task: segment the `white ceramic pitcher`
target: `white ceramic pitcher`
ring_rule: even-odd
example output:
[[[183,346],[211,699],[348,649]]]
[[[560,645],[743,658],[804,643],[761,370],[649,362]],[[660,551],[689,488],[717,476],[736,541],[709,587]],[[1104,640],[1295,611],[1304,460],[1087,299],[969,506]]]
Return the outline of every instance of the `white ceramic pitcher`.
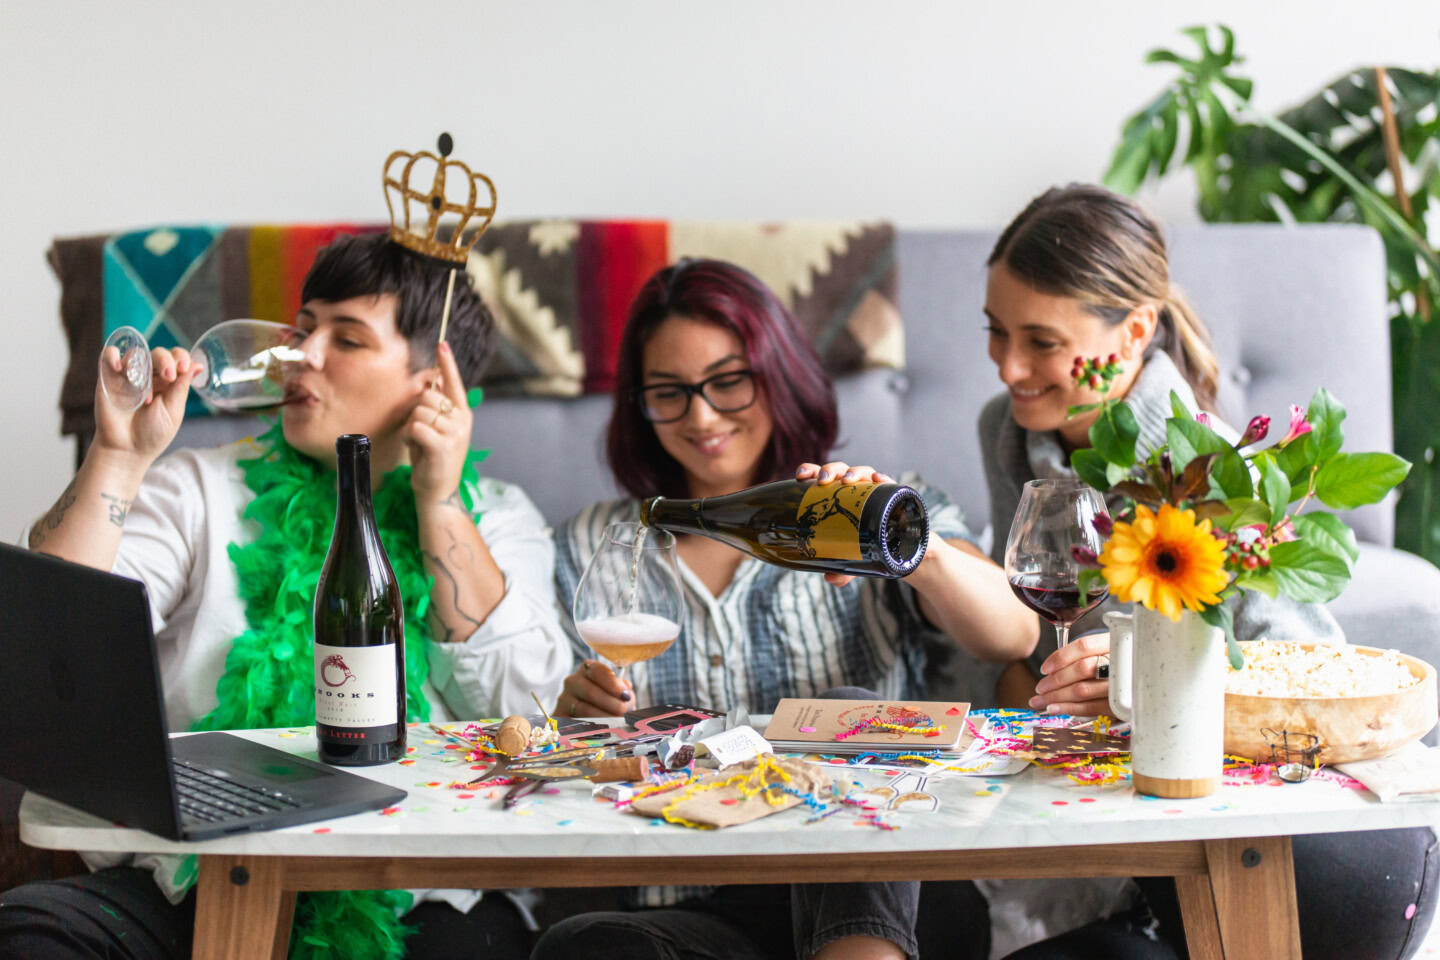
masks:
[[[1110,707],[1117,718],[1132,722],[1131,745],[1133,784],[1137,792],[1159,797],[1182,798],[1206,796],[1218,789],[1223,764],[1225,669],[1224,632],[1206,623],[1199,615],[1186,610],[1177,622],[1137,604],[1134,615],[1107,611],[1102,618],[1110,631]]]

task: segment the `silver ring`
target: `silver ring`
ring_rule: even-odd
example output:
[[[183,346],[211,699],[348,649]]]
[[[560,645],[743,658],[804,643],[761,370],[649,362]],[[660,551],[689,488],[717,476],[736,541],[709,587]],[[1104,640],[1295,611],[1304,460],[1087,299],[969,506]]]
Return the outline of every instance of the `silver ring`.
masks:
[[[572,694],[572,698],[567,710],[569,717],[574,718],[576,717],[576,708],[578,705],[578,698],[575,698]]]
[[[1097,663],[1095,675],[1097,679],[1109,679],[1110,673],[1110,664],[1108,656],[1104,656],[1097,658],[1100,662]]]

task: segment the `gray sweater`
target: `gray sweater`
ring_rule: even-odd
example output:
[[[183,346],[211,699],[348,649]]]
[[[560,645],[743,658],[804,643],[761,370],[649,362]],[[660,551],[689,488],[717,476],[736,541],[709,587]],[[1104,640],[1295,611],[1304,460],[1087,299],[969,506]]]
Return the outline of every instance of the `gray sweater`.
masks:
[[[979,435],[990,501],[993,536],[992,557],[1002,565],[1011,523],[1020,500],[1024,483],[1032,479],[1074,477],[1056,432],[1039,433],[1023,429],[1014,421],[1008,392],[989,400],[979,418]],[[1297,603],[1282,597],[1274,599],[1247,590],[1234,603],[1234,632],[1238,641],[1262,639],[1344,643],[1343,633],[1325,606]],[[1140,430],[1136,455],[1144,455],[1166,441],[1165,421],[1171,416],[1170,391],[1174,391],[1191,411],[1199,409],[1191,389],[1167,354],[1158,351],[1149,357],[1125,398],[1134,413]],[[1103,627],[1102,612],[1129,608],[1111,598],[1081,619],[1072,629],[1072,637]],[[1032,661],[1037,665],[1055,649],[1054,629],[1049,624],[1042,624],[1042,638]],[[1239,435],[1212,415],[1212,426],[1233,444]],[[1112,512],[1120,505],[1117,497],[1109,499]]]

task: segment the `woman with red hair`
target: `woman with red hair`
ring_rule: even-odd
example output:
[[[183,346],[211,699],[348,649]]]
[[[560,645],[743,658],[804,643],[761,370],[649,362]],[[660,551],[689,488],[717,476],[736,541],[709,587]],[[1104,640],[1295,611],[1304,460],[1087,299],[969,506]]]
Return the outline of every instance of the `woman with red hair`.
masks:
[[[782,697],[921,698],[925,639],[946,639],[974,666],[975,702],[991,703],[1000,664],[1029,654],[1039,637],[1036,618],[1013,597],[1003,572],[976,547],[958,508],[946,495],[916,480],[908,480],[926,501],[931,530],[924,560],[905,581],[865,579],[843,590],[850,577],[799,572],[765,564],[697,535],[678,538],[683,598],[681,636],[661,658],[631,667],[632,686],[619,682],[604,664],[586,659],[566,680],[555,711],[563,716],[616,716],[641,703],[679,703],[768,714]],[[667,266],[648,281],[633,303],[621,343],[614,406],[607,437],[608,464],[629,499],[593,504],[557,530],[557,589],[561,607],[568,608],[586,562],[609,523],[638,520],[640,498],[653,495],[695,498],[728,494],[758,483],[793,476],[818,482],[890,480],[870,467],[827,461],[838,430],[834,391],[813,348],[777,296],[750,273],[727,263],[702,259]],[[545,933],[534,957],[754,957],[893,958],[920,954],[915,923],[934,912],[949,920],[975,918],[968,948],[986,957],[989,938],[984,899],[968,884],[836,884],[641,891],[639,910],[574,916]],[[572,633],[579,658],[589,653]],[[947,938],[943,953],[962,949]]]

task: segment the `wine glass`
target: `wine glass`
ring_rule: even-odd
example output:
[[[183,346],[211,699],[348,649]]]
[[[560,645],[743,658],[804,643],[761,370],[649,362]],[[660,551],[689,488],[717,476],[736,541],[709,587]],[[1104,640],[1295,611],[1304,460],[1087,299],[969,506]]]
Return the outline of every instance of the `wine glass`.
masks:
[[[1005,554],[1005,569],[1012,589],[1020,600],[1055,627],[1059,648],[1069,642],[1069,626],[1104,599],[1109,591],[1103,579],[1091,584],[1088,598],[1082,604],[1079,586],[1080,565],[1071,548],[1079,547],[1098,555],[1104,544],[1092,521],[1107,511],[1104,502],[1097,490],[1078,479],[1045,479],[1026,482],[1010,531]]]
[[[682,600],[674,537],[669,532],[630,521],[609,524],[577,587],[573,605],[573,617],[580,636],[600,658],[607,662],[622,681],[627,666],[657,657],[670,647],[679,634]]]
[[[189,350],[199,374],[192,380],[192,388],[216,408],[231,410],[266,407],[284,404],[291,398],[288,388],[295,372],[303,366],[304,356],[300,346],[307,334],[293,325],[250,319],[224,321],[205,332]],[[123,326],[111,333],[104,346],[100,363],[100,383],[109,400],[126,413],[138,408],[151,392],[153,374],[150,348],[144,336],[133,327]],[[120,362],[118,371],[112,362],[117,356]]]

